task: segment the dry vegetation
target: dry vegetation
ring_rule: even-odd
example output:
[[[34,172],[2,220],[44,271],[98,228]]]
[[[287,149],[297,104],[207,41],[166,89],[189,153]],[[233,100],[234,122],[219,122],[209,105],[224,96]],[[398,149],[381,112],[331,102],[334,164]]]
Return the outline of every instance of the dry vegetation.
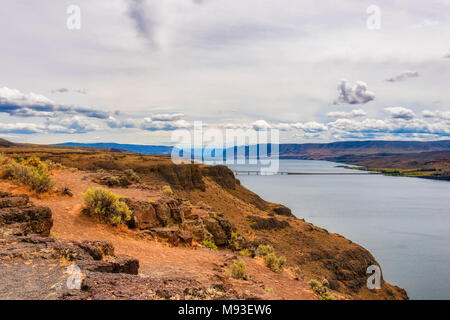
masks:
[[[107,152],[73,148],[29,147],[0,148],[0,162],[4,178],[25,185],[39,193],[48,192],[53,187],[52,174],[60,170],[68,171],[73,170],[73,174],[88,179],[94,175],[102,177],[125,177],[133,184],[112,186],[119,191],[97,188],[93,188],[98,182],[84,190],[85,212],[90,216],[94,216],[113,225],[123,224],[129,220],[132,213],[130,209],[120,198],[119,194],[132,195],[150,189],[161,197],[181,199],[182,205],[207,211],[212,218],[225,217],[234,227],[227,250],[219,247],[210,239],[204,239],[203,243],[197,244],[214,250],[208,250],[213,254],[225,250],[232,252],[243,260],[231,264],[227,271],[233,279],[251,279],[248,272],[255,272],[259,263],[268,274],[267,278],[288,279],[307,285],[311,280],[320,282],[312,282],[311,288],[319,298],[365,298],[370,299],[405,298],[402,290],[383,281],[383,289],[375,293],[364,288],[366,263],[377,263],[366,250],[344,238],[289,215],[278,213],[274,210],[278,205],[267,202],[242,186],[226,168],[211,169],[200,165],[173,166],[169,158],[123,152]],[[278,286],[275,291],[279,292],[296,290]],[[145,199],[149,203],[154,203],[153,199]],[[141,247],[147,242],[140,242]]]

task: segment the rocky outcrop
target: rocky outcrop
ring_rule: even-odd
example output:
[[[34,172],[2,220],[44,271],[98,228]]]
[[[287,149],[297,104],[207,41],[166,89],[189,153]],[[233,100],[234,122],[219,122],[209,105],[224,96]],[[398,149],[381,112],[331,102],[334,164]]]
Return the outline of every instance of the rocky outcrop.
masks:
[[[158,216],[154,206],[150,202],[144,201],[136,201],[129,198],[124,198],[120,200],[125,202],[130,209],[133,213],[132,219],[130,220],[129,225],[132,228],[137,228],[142,230],[161,226],[161,221]]]
[[[53,225],[53,221],[50,209],[49,208],[36,206],[31,203],[27,195],[15,195],[4,192],[0,192],[0,235],[11,235],[22,236],[30,234],[38,234],[44,236],[48,236]]]
[[[294,217],[294,216],[291,211],[291,209],[285,206],[281,205],[277,205],[273,208],[273,212],[278,215],[286,216],[290,217]]]
[[[210,177],[219,185],[226,189],[235,189],[236,185],[240,185],[239,180],[235,179],[234,173],[228,167],[221,165],[215,166],[209,166],[203,168],[203,175]]]
[[[170,185],[176,189],[190,190],[197,189],[204,191],[206,190],[206,186],[202,178],[202,172],[200,166],[196,164],[183,164],[179,165],[171,164],[158,165],[152,168],[152,171],[156,172],[162,176]]]
[[[252,222],[251,227],[252,229],[257,230],[265,230],[282,229],[289,226],[289,222],[280,220],[272,217],[268,218],[264,218],[256,216],[247,216],[248,219]]]
[[[2,271],[0,285],[0,299],[52,299],[81,300],[94,299],[98,300],[111,299],[237,299],[249,297],[238,292],[221,282],[210,285],[205,285],[191,278],[185,277],[144,277],[138,276],[139,264],[138,260],[125,255],[114,255],[114,248],[109,242],[99,241],[90,241],[76,242],[32,235],[33,236],[10,236],[0,240],[0,267]],[[79,268],[80,288],[68,288],[69,276],[73,276],[73,271]]]
[[[202,242],[206,239],[213,241],[218,246],[229,246],[233,228],[228,220],[199,207],[183,204],[184,202],[180,199],[164,198],[155,202],[138,201],[128,198],[123,200],[133,212],[133,216],[128,225],[132,228],[136,228],[141,230],[139,237],[144,238],[160,238],[174,245],[183,244],[191,245],[192,241]]]

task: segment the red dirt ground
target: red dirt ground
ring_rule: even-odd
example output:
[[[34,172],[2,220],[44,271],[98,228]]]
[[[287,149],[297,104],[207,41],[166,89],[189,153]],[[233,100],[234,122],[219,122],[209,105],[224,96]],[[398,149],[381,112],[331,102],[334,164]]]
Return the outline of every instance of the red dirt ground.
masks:
[[[1,190],[16,193],[27,193],[35,204],[49,207],[53,213],[54,225],[52,229],[52,235],[58,238],[76,240],[107,240],[113,243],[117,254],[126,254],[138,258],[140,262],[140,274],[144,276],[175,276],[192,277],[205,284],[216,282],[219,278],[226,277],[224,263],[235,255],[231,250],[213,250],[201,247],[188,248],[184,247],[172,247],[165,243],[139,239],[135,238],[135,232],[124,227],[114,227],[97,222],[81,213],[83,202],[82,195],[89,188],[100,186],[92,181],[92,174],[83,172],[72,172],[68,170],[59,170],[54,172],[53,177],[56,183],[55,190],[67,185],[73,193],[73,197],[63,196],[56,194],[44,195],[38,198],[23,187],[19,187],[8,182],[0,181]],[[273,288],[274,295],[267,294],[267,298],[296,299],[317,299],[304,281],[295,279],[289,271],[279,274],[273,272],[266,268],[262,260],[239,256],[238,259],[245,261],[251,281],[229,279],[235,289],[250,293],[257,287],[264,289]],[[132,186],[128,188],[111,188],[116,194],[141,200],[157,199],[161,196],[160,191],[136,188]]]

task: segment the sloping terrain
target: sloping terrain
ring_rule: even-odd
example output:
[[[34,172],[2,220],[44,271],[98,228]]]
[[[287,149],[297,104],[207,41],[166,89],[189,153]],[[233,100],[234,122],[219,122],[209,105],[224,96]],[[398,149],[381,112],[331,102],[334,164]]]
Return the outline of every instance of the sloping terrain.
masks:
[[[294,217],[288,208],[265,201],[240,185],[230,170],[225,167],[212,167],[196,165],[171,165],[166,158],[129,154],[120,154],[79,150],[20,150],[3,149],[14,161],[35,155],[70,167],[52,165],[51,176],[55,184],[49,192],[37,194],[22,184],[9,180],[0,180],[0,189],[15,195],[26,194],[35,205],[50,209],[53,222],[49,240],[78,243],[98,241],[113,245],[115,255],[128,255],[139,261],[139,275],[122,276],[116,272],[107,272],[99,278],[88,273],[97,271],[87,270],[83,290],[68,295],[52,291],[44,295],[49,297],[96,298],[256,298],[311,299],[324,298],[311,290],[310,279],[325,283],[330,297],[338,299],[406,299],[405,291],[383,281],[381,290],[371,291],[366,288],[366,268],[377,262],[368,251],[346,239]],[[134,214],[129,222],[115,226],[85,214],[83,194],[94,186],[107,189],[122,197]],[[277,256],[287,257],[283,272],[275,272],[267,267],[265,258],[257,253],[260,245],[272,245]],[[163,294],[164,286],[158,288],[155,295],[145,295],[144,288],[162,282],[168,284],[176,284],[170,294]],[[233,265],[242,260],[246,267],[245,279],[234,279],[229,273]],[[132,168],[139,179],[128,182],[125,172]],[[41,266],[56,268],[60,257],[54,257],[51,264]],[[19,232],[10,232],[8,236],[30,236]],[[218,250],[210,249],[207,240],[218,245]],[[169,184],[173,190],[168,196],[164,191]],[[192,296],[193,287],[204,293]],[[5,239],[8,244],[23,241]],[[117,270],[110,266],[100,270]],[[118,287],[119,292],[114,291],[114,282]],[[110,296],[101,292],[116,292]],[[109,263],[103,256],[99,261]],[[52,241],[41,239],[46,245]],[[4,287],[2,292],[12,292]],[[58,279],[50,279],[50,284]]]

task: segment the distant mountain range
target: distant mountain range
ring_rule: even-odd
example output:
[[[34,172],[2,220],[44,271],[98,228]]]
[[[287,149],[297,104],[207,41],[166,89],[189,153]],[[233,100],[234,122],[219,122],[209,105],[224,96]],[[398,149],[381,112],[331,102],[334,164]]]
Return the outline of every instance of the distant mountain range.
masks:
[[[286,144],[280,144],[279,149],[280,158],[315,159],[323,159],[352,154],[354,155],[373,154],[379,154],[383,153],[388,154],[413,153],[424,152],[443,151],[450,150],[450,140],[443,140],[439,141],[424,142],[414,141],[351,141],[327,143]],[[70,142],[57,145],[62,146],[71,146],[101,148],[118,149],[146,154],[157,155],[170,155],[172,151],[173,147],[169,146],[147,145],[108,143],[79,143]],[[248,147],[246,147],[246,155],[248,152]]]
[[[146,154],[157,155],[170,155],[173,147],[168,146],[146,145],[125,144],[111,143],[83,143],[67,142],[69,143],[55,144],[61,146],[68,146],[87,147],[98,148],[117,149]]]

